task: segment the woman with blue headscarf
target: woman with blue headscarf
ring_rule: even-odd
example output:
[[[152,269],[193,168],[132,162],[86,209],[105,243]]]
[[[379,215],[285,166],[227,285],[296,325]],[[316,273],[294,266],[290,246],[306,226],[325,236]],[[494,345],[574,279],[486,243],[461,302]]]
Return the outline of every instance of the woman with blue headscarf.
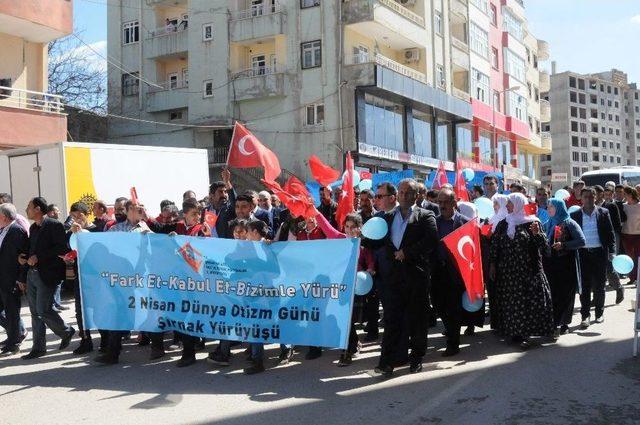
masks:
[[[556,336],[566,333],[571,322],[574,306],[576,290],[580,287],[580,275],[577,255],[579,249],[585,245],[585,237],[579,225],[570,217],[564,201],[556,199],[551,199],[548,205],[548,211],[550,218],[546,226],[546,231],[548,242],[548,246],[543,262],[544,269],[550,285],[553,309],[554,324],[556,328]]]

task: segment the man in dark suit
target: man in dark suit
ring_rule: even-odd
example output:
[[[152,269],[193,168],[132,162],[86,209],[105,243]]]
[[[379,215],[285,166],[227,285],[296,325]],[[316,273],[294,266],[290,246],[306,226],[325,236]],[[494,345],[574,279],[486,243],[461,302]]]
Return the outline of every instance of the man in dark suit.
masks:
[[[581,190],[582,209],[572,213],[570,217],[579,224],[583,231],[586,241],[585,247],[579,250],[582,282],[582,292],[580,296],[582,321],[581,326],[583,330],[590,326],[590,308],[592,304],[591,294],[593,291],[593,304],[595,308],[595,322],[600,323],[604,322],[603,313],[604,309],[606,276],[608,262],[615,254],[615,239],[613,227],[608,210],[595,205],[596,193],[595,189],[588,187]]]
[[[613,193],[610,189],[606,191],[600,184],[593,187],[596,191],[596,205],[608,210],[613,227],[616,240],[616,255],[617,253],[618,241],[621,236],[622,226],[622,222],[620,218],[620,212],[618,207],[612,199]],[[612,262],[608,260],[607,269],[607,280],[612,288],[616,290],[616,304],[620,304],[624,299],[624,287],[623,289],[618,273],[613,268]],[[610,200],[607,200],[605,194],[608,191]]]
[[[337,208],[337,203],[333,201],[331,188],[327,186],[328,187],[320,187],[319,192],[320,200],[320,204],[318,207],[318,211],[330,222],[332,226],[336,228],[338,227],[335,219],[335,215]]]
[[[65,277],[65,265],[60,257],[68,252],[66,236],[62,223],[46,216],[47,201],[40,197],[36,197],[30,201],[26,210],[28,218],[34,222],[30,227],[29,236],[28,253],[19,256],[19,264],[29,266],[26,282],[21,284],[21,289],[27,289],[27,297],[31,314],[33,333],[33,346],[30,352],[21,358],[28,360],[40,357],[46,354],[46,327],[50,328],[55,334],[61,338],[60,350],[67,348],[76,330],[66,324],[58,313],[52,309],[53,299],[56,287]]]
[[[406,348],[408,340],[411,351],[409,356],[410,372],[414,373],[422,371],[422,358],[426,354],[428,325],[427,311],[426,307],[430,281],[430,257],[438,242],[435,217],[433,213],[415,205],[418,189],[418,183],[412,179],[403,179],[398,186],[398,197],[399,207],[385,213],[383,217],[387,223],[389,231],[382,240],[373,242],[373,246],[382,246],[389,262],[389,267],[381,268],[383,275],[380,291],[384,309],[385,329],[379,363],[375,370],[383,375],[390,376],[398,359],[406,355]]]
[[[19,350],[19,346],[23,339],[24,329],[20,316],[21,296],[17,283],[25,281],[26,268],[19,265],[18,260],[20,254],[27,249],[28,239],[26,231],[16,223],[17,212],[14,205],[8,203],[0,204],[0,312],[0,326],[6,329],[7,339],[2,348],[0,354],[10,353],[15,355]]]
[[[222,181],[218,181],[211,184],[209,191],[209,200],[210,204],[207,210],[216,214],[218,217],[212,237],[229,238],[233,236],[229,234],[228,223],[235,218],[235,210],[236,194],[231,184],[230,179],[231,173],[226,169],[222,171]]]
[[[423,183],[419,183],[419,189],[418,196],[416,201],[416,205],[425,209],[433,212],[436,216],[436,217],[440,215],[440,210],[438,204],[427,199],[427,192],[428,192],[426,187]]]

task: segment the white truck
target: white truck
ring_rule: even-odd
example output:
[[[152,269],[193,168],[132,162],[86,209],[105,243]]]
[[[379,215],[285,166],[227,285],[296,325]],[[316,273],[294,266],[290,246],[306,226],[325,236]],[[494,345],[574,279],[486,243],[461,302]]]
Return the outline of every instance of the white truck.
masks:
[[[29,200],[36,196],[43,196],[48,202],[57,204],[64,216],[72,203],[83,200],[90,208],[95,200],[102,200],[111,206],[117,197],[130,197],[131,188],[135,187],[139,201],[145,205],[151,217],[160,213],[160,202],[165,199],[173,200],[180,209],[183,193],[188,190],[194,191],[199,200],[208,195],[209,177],[208,155],[206,150],[196,149],[91,143],[60,142],[52,144],[0,151],[0,193],[10,193],[19,212],[24,211]]]

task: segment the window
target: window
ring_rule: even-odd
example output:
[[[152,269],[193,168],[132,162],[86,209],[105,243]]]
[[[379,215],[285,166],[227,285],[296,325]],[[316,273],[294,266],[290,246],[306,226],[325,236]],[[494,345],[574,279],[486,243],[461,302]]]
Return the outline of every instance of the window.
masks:
[[[587,132],[587,127],[586,123],[580,123],[580,132],[584,133]]]
[[[572,173],[573,177],[579,177],[580,175],[580,168],[578,167],[572,167]]]
[[[610,94],[611,94],[612,90],[611,86],[607,86],[607,93]]]
[[[620,94],[619,93],[617,86],[615,89],[614,87],[614,94],[616,95]]]
[[[619,151],[621,147],[620,143],[616,143],[616,149]]]
[[[320,39],[315,41],[307,42],[301,44],[301,51],[302,69],[312,68],[321,66],[321,43]]]
[[[139,85],[140,81],[138,75],[139,77],[139,72],[132,72],[127,74],[122,74],[122,95],[125,96],[137,95],[139,92]]]
[[[621,162],[621,157],[617,156],[619,157],[616,157],[617,163],[620,164]]]
[[[581,107],[579,111],[580,115],[581,120],[582,119],[586,119],[586,109],[582,108]],[[586,131],[586,130],[587,129],[583,130]]]
[[[446,78],[444,68],[442,65],[437,65],[436,68],[436,83],[439,88],[444,89],[446,88]]]
[[[602,158],[602,162],[607,162],[607,155],[603,155]]]
[[[514,92],[509,92],[509,114],[514,117],[521,121],[525,121],[527,114],[527,106],[526,99],[522,96]]]
[[[585,94],[580,93],[579,96],[579,103],[584,105],[585,103],[586,105],[586,99]]]
[[[582,152],[581,155],[581,161],[587,163],[588,161],[588,154],[584,152]]]
[[[585,90],[585,80],[579,79],[578,82],[578,88],[581,90]]]
[[[489,15],[492,25],[497,26],[497,13],[496,6],[493,4],[491,4],[489,10]]]
[[[578,136],[571,136],[572,144],[572,146],[577,147],[579,147],[579,140]]]
[[[587,148],[588,145],[587,138],[581,137],[583,138],[580,138],[581,147],[586,148]]]
[[[493,104],[495,111],[500,112],[501,112],[501,105],[500,98],[500,94],[499,92],[494,90],[493,93]]]
[[[572,88],[576,88],[576,78],[574,77],[569,77],[569,86]]]
[[[597,152],[593,152],[592,155],[592,160],[594,161],[598,161],[599,163],[599,153]]]
[[[596,124],[592,124],[591,127],[591,132],[596,133],[598,132],[598,125]]]
[[[526,81],[526,72],[525,61],[508,48],[505,48],[505,68],[506,72],[518,80],[523,82]]]
[[[213,39],[213,24],[211,23],[207,23],[202,26],[202,37],[203,41],[212,41]]]
[[[574,132],[578,132],[578,122],[574,121],[571,121],[571,131]]]
[[[207,98],[209,97],[213,97],[213,81],[211,80],[205,80],[203,83],[203,97]]]
[[[127,22],[123,23],[122,28],[122,41],[123,45],[133,44],[139,42],[139,23],[136,19],[136,21]]]
[[[499,67],[498,51],[496,48],[492,47],[491,50],[491,63],[494,69],[498,69]]]
[[[302,9],[307,8],[318,6],[320,5],[320,0],[301,0],[300,5],[300,6]]]
[[[471,49],[476,53],[481,56],[488,59],[489,54],[488,51],[489,46],[488,37],[488,33],[473,23],[471,23],[470,30]]]
[[[176,73],[171,73],[166,77],[168,77],[167,79],[169,83],[169,89],[177,89],[178,87],[178,74]]]
[[[489,104],[490,83],[489,76],[486,75],[474,68],[472,68],[472,93],[474,97],[485,104]]]
[[[610,141],[609,144],[610,151],[611,150],[613,150],[614,143]]]
[[[312,104],[306,106],[305,111],[306,111],[305,116],[305,126],[314,126],[323,124],[324,120],[324,104]]]
[[[580,152],[572,152],[572,158],[574,162],[578,162],[580,158],[579,153]]]
[[[436,11],[434,15],[434,24],[435,30],[437,35],[442,35],[442,14],[440,11]]]
[[[522,40],[524,35],[522,22],[510,13],[507,9],[503,9],[503,26],[507,32],[517,39]]]
[[[365,94],[364,104],[366,129],[365,136],[366,143],[380,147],[397,151],[404,151],[404,106],[369,94]],[[431,149],[431,127],[421,129],[424,130],[423,136],[428,138],[430,144],[424,149]],[[420,129],[414,128],[414,133]]]
[[[473,4],[483,12],[486,14],[488,13],[488,0],[471,0],[472,5]]]
[[[571,117],[578,117],[578,109],[579,108],[571,106],[570,111]]]
[[[570,102],[577,103],[577,93],[575,92],[570,92]]]
[[[182,111],[173,111],[169,112],[169,120],[171,121],[180,120],[183,118],[183,114]]]
[[[597,138],[592,138],[592,146],[594,147],[598,147],[599,145],[599,139]]]

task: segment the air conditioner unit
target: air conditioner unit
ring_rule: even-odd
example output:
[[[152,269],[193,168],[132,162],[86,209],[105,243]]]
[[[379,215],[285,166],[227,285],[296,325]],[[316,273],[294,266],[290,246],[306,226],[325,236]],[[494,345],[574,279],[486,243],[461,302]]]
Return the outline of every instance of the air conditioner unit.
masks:
[[[399,0],[400,3],[404,5],[415,5],[416,1],[417,0]]]
[[[420,58],[420,54],[419,49],[415,48],[411,48],[413,49],[409,49],[405,50],[404,54],[405,62],[407,63],[418,62]]]

